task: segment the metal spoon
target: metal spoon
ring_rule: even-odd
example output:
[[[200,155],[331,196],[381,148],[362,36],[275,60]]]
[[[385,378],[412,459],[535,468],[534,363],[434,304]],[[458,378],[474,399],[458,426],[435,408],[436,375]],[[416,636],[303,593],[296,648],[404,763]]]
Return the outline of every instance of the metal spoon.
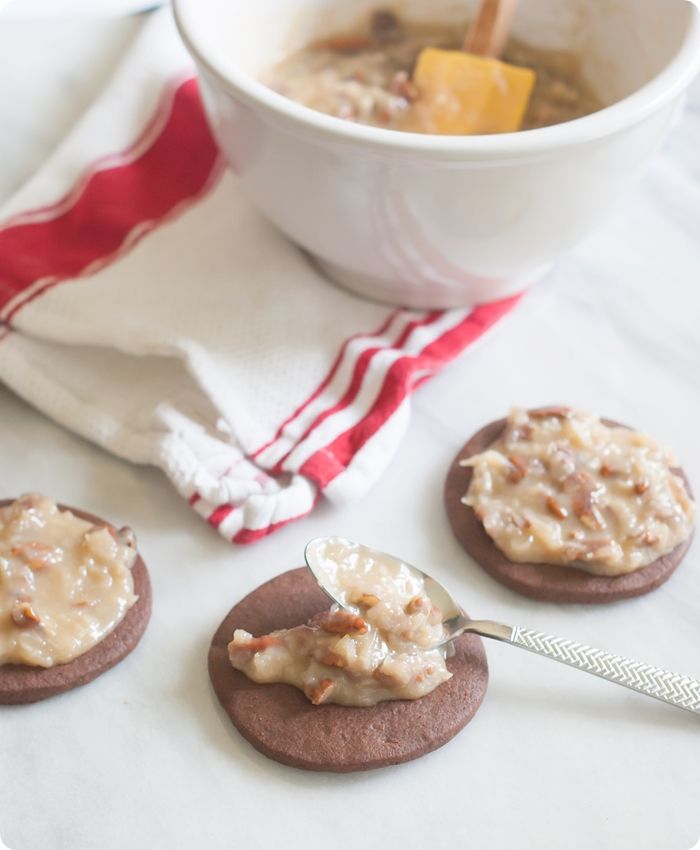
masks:
[[[471,620],[447,590],[433,578],[419,569],[395,557],[340,537],[327,537],[310,540],[305,549],[305,560],[322,590],[335,602],[343,607],[349,607],[346,595],[335,579],[340,562],[327,556],[329,546],[344,554],[350,564],[359,558],[366,558],[404,569],[413,577],[423,582],[424,592],[443,614],[444,638],[442,645],[467,632],[501,641],[552,659],[683,709],[700,715],[700,680],[670,672],[569,640],[518,626],[510,626],[487,620]]]

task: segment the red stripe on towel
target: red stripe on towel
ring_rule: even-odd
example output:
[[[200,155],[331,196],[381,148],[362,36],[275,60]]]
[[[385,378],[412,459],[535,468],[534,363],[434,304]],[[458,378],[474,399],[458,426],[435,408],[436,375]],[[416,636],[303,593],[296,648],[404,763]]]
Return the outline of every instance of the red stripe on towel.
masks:
[[[254,452],[251,457],[256,458],[276,442],[283,434],[285,430],[292,422],[300,417],[303,413],[321,394],[330,384],[348,355],[348,348],[353,341],[366,337],[380,337],[385,333],[400,311],[396,310],[391,312],[379,328],[371,333],[357,333],[347,338],[342,345],[336,358],[327,375],[318,387],[307,400],[302,403],[279,427],[274,437]]]
[[[203,115],[196,80],[188,79],[163,101],[170,112],[160,132],[142,154],[121,164],[93,171],[69,203],[64,199],[55,205],[56,215],[31,222],[31,214],[23,215],[0,231],[0,309],[3,320],[9,323],[20,308],[58,282],[96,271],[129,248],[186,202],[198,198],[218,171],[219,154]]]
[[[364,380],[370,371],[374,357],[380,352],[390,350],[401,350],[414,330],[432,324],[443,315],[439,312],[433,312],[427,316],[408,323],[395,341],[383,347],[375,347],[364,350],[359,356],[356,361],[351,381],[344,395],[334,404],[317,415],[314,421],[310,424],[294,446],[279,461],[273,470],[273,474],[280,474],[283,470],[283,464],[287,457],[327,419],[331,416],[351,406],[362,388]]]
[[[69,193],[53,204],[17,215],[0,225],[0,323],[0,338],[20,308],[58,283],[93,274],[130,250],[143,235],[174,216],[201,197],[219,173],[221,160],[205,120],[195,79],[171,86],[151,122],[127,151],[98,160]],[[277,466],[305,441],[312,439],[328,418],[351,407],[369,380],[381,388],[366,414],[357,413],[355,423],[312,454],[299,469],[323,489],[348,467],[356,453],[385,425],[414,388],[466,348],[514,305],[516,297],[474,309],[470,314],[441,333],[441,327],[431,328],[433,339],[417,353],[409,353],[411,333],[422,327],[431,326],[450,314],[438,312],[414,318],[394,310],[379,329],[369,334],[357,334],[345,340],[322,383],[278,428],[273,439],[252,456],[257,457],[285,436],[290,425],[302,432]],[[262,528],[242,528],[231,536],[235,543],[250,543],[309,513],[319,494],[302,504],[285,506],[289,516],[278,510],[275,521]],[[209,507],[195,491],[188,500],[219,532],[230,536],[232,514],[243,506],[227,503]],[[327,389],[341,368],[349,367],[350,378],[339,399],[329,399],[326,408],[316,412],[307,410]],[[397,352],[398,360],[374,368],[376,356],[384,351]],[[367,337],[371,346],[357,353],[350,349],[352,341]],[[398,319],[406,323],[394,330],[391,323]],[[382,339],[391,328],[392,341]]]
[[[248,544],[253,543],[271,534],[282,527],[292,522],[307,516],[313,511],[319,499],[319,494],[317,494],[309,510],[272,523],[264,528],[249,529],[244,527],[237,532],[232,538],[233,544]]]
[[[215,528],[218,528],[225,519],[232,513],[235,508],[233,504],[227,503],[221,505],[214,509],[207,519],[207,522]]]
[[[457,356],[514,306],[520,296],[510,298],[477,307],[458,325],[424,348],[418,356],[406,356],[394,362],[387,373],[383,387],[372,408],[362,420],[309,458],[301,467],[299,472],[310,478],[322,489],[347,468],[351,460],[373,435],[377,433],[406,398],[415,388],[414,375],[420,383],[445,364]]]

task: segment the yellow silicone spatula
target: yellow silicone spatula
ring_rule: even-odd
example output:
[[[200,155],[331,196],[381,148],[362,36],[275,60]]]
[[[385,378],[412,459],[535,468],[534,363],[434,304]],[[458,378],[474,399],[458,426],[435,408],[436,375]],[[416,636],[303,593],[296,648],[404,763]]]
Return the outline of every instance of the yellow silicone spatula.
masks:
[[[521,127],[535,80],[535,74],[531,69],[514,66],[498,60],[504,48],[518,0],[482,0],[477,16],[469,31],[462,51],[427,48],[420,53],[412,79],[421,94],[414,107],[420,127],[424,132],[459,135],[513,132]]]

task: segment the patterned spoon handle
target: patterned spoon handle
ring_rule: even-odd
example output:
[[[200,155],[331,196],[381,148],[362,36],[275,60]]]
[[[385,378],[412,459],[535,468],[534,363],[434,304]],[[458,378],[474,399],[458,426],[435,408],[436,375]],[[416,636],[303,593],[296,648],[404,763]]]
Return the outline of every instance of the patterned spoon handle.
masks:
[[[700,714],[700,681],[690,677],[677,674],[578,643],[528,629],[516,626],[508,637],[501,633],[498,638],[530,651],[550,658],[686,710]]]

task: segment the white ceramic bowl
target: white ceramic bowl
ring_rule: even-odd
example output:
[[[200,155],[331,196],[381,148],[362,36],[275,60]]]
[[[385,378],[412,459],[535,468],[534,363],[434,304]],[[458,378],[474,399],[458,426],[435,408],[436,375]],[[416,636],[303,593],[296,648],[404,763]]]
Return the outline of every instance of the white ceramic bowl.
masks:
[[[610,106],[590,116],[556,126],[512,134],[464,137],[428,136],[362,126],[321,114],[288,100],[261,84],[256,77],[286,54],[316,37],[352,25],[366,11],[387,5],[409,19],[451,22],[463,29],[477,0],[408,0],[384,3],[380,0],[174,0],[178,27],[198,65],[205,108],[217,140],[256,206],[288,236],[311,253],[333,279],[371,298],[417,307],[464,306],[513,294],[539,278],[556,258],[594,228],[640,172],[666,135],[687,86],[700,68],[700,12],[686,0],[522,0],[513,35],[536,46],[575,49],[584,55],[583,75]]]

